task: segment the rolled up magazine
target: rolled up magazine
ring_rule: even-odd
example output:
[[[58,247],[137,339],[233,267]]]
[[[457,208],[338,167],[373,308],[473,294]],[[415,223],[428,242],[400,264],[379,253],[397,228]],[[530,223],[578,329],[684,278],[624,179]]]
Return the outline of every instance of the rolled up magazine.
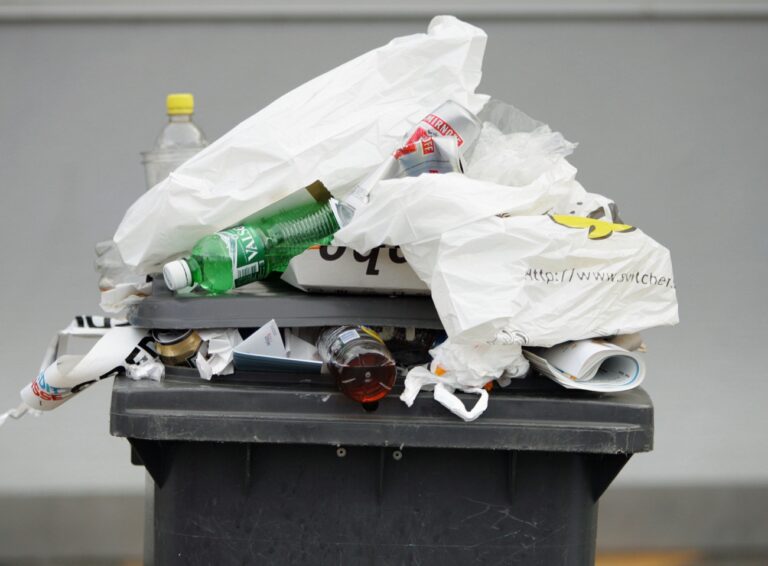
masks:
[[[645,364],[642,354],[629,351],[617,345],[598,339],[590,339],[563,343],[549,348],[532,348],[524,349],[524,354],[533,366],[546,376],[568,389],[579,389],[600,392],[616,392],[631,389],[640,385],[645,377]]]

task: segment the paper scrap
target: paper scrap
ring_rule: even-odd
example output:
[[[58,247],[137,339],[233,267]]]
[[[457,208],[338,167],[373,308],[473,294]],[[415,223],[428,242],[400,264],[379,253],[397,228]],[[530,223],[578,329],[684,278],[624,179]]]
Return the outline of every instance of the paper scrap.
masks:
[[[25,414],[54,409],[84,389],[103,379],[117,375],[131,373],[133,378],[146,377],[160,380],[164,371],[162,365],[158,366],[157,358],[152,339],[146,330],[133,327],[123,320],[97,316],[78,316],[52,339],[45,353],[38,376],[20,392],[23,404],[18,407],[0,415],[0,425],[10,418],[18,419]],[[74,355],[65,353],[70,337],[86,337],[99,339],[85,355]]]
[[[235,349],[234,357],[236,368],[246,371],[265,371],[295,373],[320,373],[323,364],[318,355],[316,346],[304,340],[289,329],[285,329],[285,343],[275,321],[271,320],[251,335]]]
[[[201,378],[209,380],[216,375],[226,375],[234,373],[234,348],[242,342],[242,337],[237,329],[211,329],[197,331],[203,342],[195,358],[195,362]]]

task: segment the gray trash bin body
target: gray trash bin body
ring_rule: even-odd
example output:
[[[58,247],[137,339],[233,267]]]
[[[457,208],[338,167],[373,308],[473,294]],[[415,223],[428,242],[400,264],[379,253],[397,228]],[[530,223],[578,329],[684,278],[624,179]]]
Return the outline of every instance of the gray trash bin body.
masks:
[[[116,378],[112,396],[111,433],[129,439],[134,463],[145,465],[148,475],[145,564],[260,564],[443,565],[462,564],[581,565],[594,563],[598,500],[632,454],[652,449],[654,409],[642,388],[610,396],[568,391],[539,376],[517,381],[509,389],[494,388],[488,410],[478,421],[465,424],[422,393],[410,409],[397,399],[398,391],[381,401],[377,410],[369,413],[339,393],[325,376],[242,373],[208,382],[201,381],[193,369],[170,368],[163,383]],[[165,312],[165,325],[176,315]]]

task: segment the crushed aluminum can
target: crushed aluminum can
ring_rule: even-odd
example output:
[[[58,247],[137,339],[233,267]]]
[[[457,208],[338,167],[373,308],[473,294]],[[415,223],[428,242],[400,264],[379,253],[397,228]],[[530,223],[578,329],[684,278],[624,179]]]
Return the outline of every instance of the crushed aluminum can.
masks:
[[[417,176],[423,173],[440,174],[461,171],[457,139],[453,137],[424,137],[407,143],[396,151],[393,155],[397,163],[397,169],[391,177]]]
[[[165,365],[195,367],[194,359],[200,347],[202,340],[199,334],[193,330],[153,330],[152,335],[155,341],[156,351]]]
[[[478,118],[463,106],[450,100],[442,104],[435,110],[420,121],[406,138],[406,144],[427,137],[456,137],[459,149],[462,154],[473,145],[479,136],[481,128],[481,124]]]
[[[354,215],[354,211],[365,204],[373,187],[380,181],[384,179],[408,176],[416,176],[424,172],[444,173],[462,170],[460,158],[474,143],[480,135],[481,123],[477,117],[458,103],[449,100],[442,104],[435,110],[423,118],[406,136],[404,145],[387,158],[378,168],[356,185],[343,201],[337,205],[339,211],[337,217],[341,225],[347,224]],[[423,157],[425,161],[434,160],[436,156],[424,152],[416,153],[404,162],[399,161],[404,155],[403,150],[407,148],[416,148],[415,143],[425,139],[432,139],[435,147],[440,146],[440,155],[446,157],[442,166],[431,171],[428,164],[417,164],[418,158]],[[410,164],[405,170],[401,164],[406,162]],[[455,152],[455,159],[447,157]],[[448,148],[453,142],[453,149]]]

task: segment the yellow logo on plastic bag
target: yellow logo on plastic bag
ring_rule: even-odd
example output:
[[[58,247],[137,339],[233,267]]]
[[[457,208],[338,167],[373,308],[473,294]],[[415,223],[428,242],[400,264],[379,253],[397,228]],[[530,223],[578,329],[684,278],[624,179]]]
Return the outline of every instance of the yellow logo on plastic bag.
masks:
[[[556,223],[566,227],[579,229],[584,228],[588,228],[588,238],[594,240],[609,238],[614,232],[629,232],[637,229],[633,226],[585,217],[566,215],[549,215],[552,220]]]

